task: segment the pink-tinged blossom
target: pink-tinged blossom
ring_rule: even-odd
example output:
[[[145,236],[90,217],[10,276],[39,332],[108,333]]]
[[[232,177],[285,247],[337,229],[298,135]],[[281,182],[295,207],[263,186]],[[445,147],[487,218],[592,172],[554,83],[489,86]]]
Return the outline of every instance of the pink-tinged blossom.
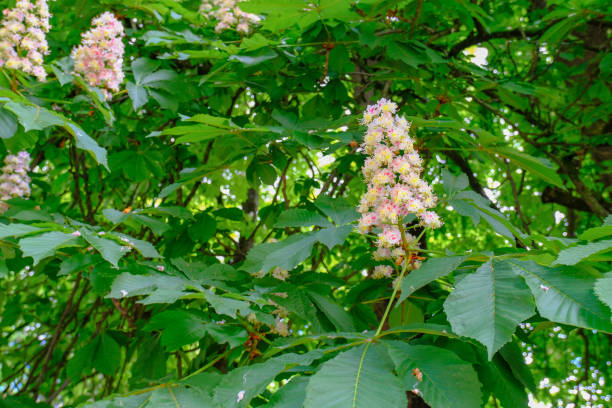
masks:
[[[374,268],[372,275],[373,280],[374,279],[381,279],[386,277],[387,278],[391,277],[393,273],[393,269],[391,266],[385,265],[379,265]]]
[[[18,197],[28,197],[31,191],[30,186],[31,181],[28,173],[31,160],[28,152],[22,151],[15,155],[9,155],[5,157],[4,162],[5,164],[0,175],[0,213],[4,212],[8,209],[8,205],[3,201]]]
[[[93,28],[82,34],[82,40],[80,45],[73,49],[71,56],[75,62],[74,73],[81,75],[89,85],[101,88],[106,98],[110,99],[111,95],[109,91],[118,92],[124,79],[123,65],[124,47],[122,39],[125,35],[122,23],[110,12],[106,12],[92,20]]]
[[[404,118],[396,115],[397,105],[389,100],[381,99],[377,103],[366,108],[361,123],[368,126],[361,149],[369,156],[365,161],[362,170],[368,189],[361,199],[358,210],[362,215],[358,225],[361,233],[369,233],[373,227],[378,230],[378,249],[374,256],[376,260],[393,258],[397,261],[405,255],[399,228],[402,219],[409,214],[415,214],[423,227],[438,228],[443,224],[437,214],[430,210],[436,203],[436,198],[430,185],[420,177],[423,171],[423,160],[414,148],[414,141],[409,135],[410,123]],[[408,245],[416,245],[415,238],[406,232],[405,236]],[[381,277],[387,275],[376,273]],[[374,219],[373,214],[378,215]]]
[[[380,247],[375,250],[373,254],[374,260],[378,261],[390,259],[392,255],[392,251],[388,248],[384,248]]]
[[[385,248],[389,248],[397,246],[401,243],[401,233],[397,227],[391,227],[385,226],[382,233],[378,234],[378,245]]]
[[[238,6],[239,0],[203,0],[199,11],[209,20],[213,19],[217,21],[215,31],[219,33],[229,29],[234,29],[240,33],[247,35],[252,31],[252,27],[260,21],[260,17],[254,14],[243,12]]]
[[[18,70],[34,75],[39,81],[44,81],[47,75],[43,66],[43,56],[50,54],[45,34],[50,30],[49,20],[51,16],[46,0],[38,0],[34,3],[28,0],[18,0],[14,9],[3,9],[3,18],[0,30],[0,67]]]

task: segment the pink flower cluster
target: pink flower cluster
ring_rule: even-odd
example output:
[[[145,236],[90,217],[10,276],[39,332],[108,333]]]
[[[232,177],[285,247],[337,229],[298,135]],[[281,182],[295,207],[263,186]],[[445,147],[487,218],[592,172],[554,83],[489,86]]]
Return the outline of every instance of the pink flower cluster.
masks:
[[[368,126],[361,148],[370,156],[366,160],[362,169],[365,179],[368,184],[367,191],[362,197],[358,210],[361,214],[359,229],[362,233],[367,233],[374,227],[378,228],[378,249],[375,254],[375,259],[380,260],[393,258],[398,259],[404,255],[400,226],[404,217],[409,214],[416,214],[424,227],[437,228],[443,225],[438,215],[429,209],[435,205],[437,200],[430,185],[420,177],[423,170],[421,157],[414,148],[414,141],[409,135],[410,124],[402,117],[395,115],[397,104],[382,98],[374,105],[368,106],[361,122]],[[390,271],[379,267],[375,274],[380,277],[390,275]],[[405,237],[410,245],[416,239],[406,232]]]
[[[248,34],[252,26],[258,23],[260,19],[257,15],[241,11],[237,4],[241,0],[203,0],[199,10],[209,19],[216,19],[218,22],[215,27],[216,32],[220,32],[234,27],[239,33]]]
[[[82,41],[80,45],[73,49],[71,56],[75,62],[74,73],[82,75],[87,83],[93,86],[100,87],[108,100],[111,96],[109,91],[118,92],[121,84],[124,79],[123,65],[124,47],[122,40],[124,29],[122,24],[111,12],[105,12],[92,21],[93,28],[82,34]]]
[[[37,0],[35,4],[28,0],[18,0],[15,8],[3,10],[3,19],[0,30],[0,67],[19,70],[33,75],[40,81],[44,81],[47,75],[43,66],[43,56],[49,54],[48,46],[45,35],[50,29],[49,19],[51,18],[46,0]]]
[[[4,212],[8,209],[8,205],[3,201],[18,197],[26,197],[30,195],[30,180],[28,173],[31,160],[28,152],[22,151],[15,155],[7,155],[4,160],[5,164],[0,175],[0,213]]]

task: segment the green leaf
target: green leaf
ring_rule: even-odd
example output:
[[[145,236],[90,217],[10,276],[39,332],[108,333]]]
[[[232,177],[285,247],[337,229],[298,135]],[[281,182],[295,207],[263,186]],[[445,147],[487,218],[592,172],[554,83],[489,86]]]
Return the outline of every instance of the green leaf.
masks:
[[[26,235],[37,232],[43,231],[44,229],[37,227],[25,224],[18,224],[14,223],[10,224],[0,224],[0,239],[3,239],[7,237],[17,237]]]
[[[319,214],[305,209],[295,208],[297,209],[290,209],[282,212],[279,216],[276,223],[274,224],[274,228],[295,227],[310,226],[317,225],[315,226],[327,227],[332,225],[326,218]]]
[[[169,385],[161,389],[158,389],[152,392],[148,401],[147,407],[164,408],[213,408],[212,402],[204,395],[196,390],[183,387]],[[145,406],[141,403],[134,408],[137,408]],[[123,408],[123,404],[115,406]]]
[[[172,303],[189,292],[185,291],[187,286],[196,288],[203,290],[197,283],[180,277],[158,274],[136,275],[125,272],[120,275],[113,281],[110,293],[105,297],[110,298],[119,298],[143,295],[149,296],[138,302],[143,304],[162,303]]]
[[[426,285],[436,280],[453,272],[466,258],[465,256],[454,256],[452,257],[430,258],[419,268],[411,272],[402,280],[401,287],[401,294],[399,299],[397,305],[401,304],[408,297],[417,290]]]
[[[331,300],[327,297],[313,291],[308,291],[308,295],[313,302],[336,327],[340,331],[349,332],[356,331],[350,314],[346,312],[343,308]]]
[[[484,149],[497,154],[508,159],[516,165],[530,174],[558,187],[563,189],[565,188],[560,177],[551,163],[543,159],[534,157],[509,147],[500,146],[492,147],[488,146]]]
[[[577,245],[560,251],[558,256],[553,265],[574,265],[578,263],[582,260],[596,254],[612,250],[612,240],[605,240],[603,241],[595,242],[583,245]]]
[[[116,267],[118,266],[118,261],[132,249],[128,246],[118,245],[116,242],[108,239],[98,237],[98,236],[84,230],[80,230],[81,234],[86,241],[90,244],[101,254],[103,258]]]
[[[95,353],[98,342],[98,337],[84,347],[75,352],[73,357],[67,362],[66,373],[68,377],[72,382],[77,383],[79,382],[83,375],[93,367],[93,357]]]
[[[612,273],[608,272],[606,276],[597,280],[595,284],[594,290],[596,294],[602,302],[606,304],[612,310]]]
[[[445,168],[442,171],[442,177],[444,188],[447,194],[451,195],[457,192],[466,189],[469,185],[468,178],[463,172],[456,176]]]
[[[207,213],[201,213],[196,216],[196,222],[189,227],[188,232],[189,237],[193,240],[203,243],[207,242],[211,238],[213,237],[216,231],[217,227],[216,221],[214,217]]]
[[[234,60],[238,61],[244,65],[250,67],[255,66],[278,57],[278,55],[272,48],[268,48],[258,50],[249,52],[242,55],[233,55],[228,58],[230,60]]]
[[[215,386],[213,399],[216,408],[230,408],[247,407],[252,399],[263,392],[278,374],[290,367],[298,365],[306,365],[322,355],[322,351],[315,350],[308,353],[302,354],[295,354],[291,353],[270,359],[262,363],[237,368],[224,375],[218,385]]]
[[[63,125],[64,121],[60,116],[44,108],[33,105],[27,105],[11,101],[5,104],[4,107],[15,114],[19,122],[24,128],[26,132],[32,130],[42,130],[48,127],[58,125]]]
[[[146,258],[163,258],[152,244],[146,241],[137,239],[132,237],[128,235],[117,233],[113,233],[113,235],[118,237],[122,240],[128,244],[132,245],[137,250]]]
[[[384,407],[405,407],[407,403],[405,388],[397,377],[392,372],[393,367],[383,349],[378,346],[368,347],[369,344],[342,352],[332,359],[324,363],[318,371],[312,376],[306,389],[306,397],[303,408],[361,408]]]
[[[306,397],[306,388],[309,381],[308,377],[298,376],[291,378],[290,382],[281,387],[279,390],[272,395],[268,403],[260,407],[262,408],[289,408],[302,407]]]
[[[462,360],[453,353],[442,348],[425,345],[411,345],[397,341],[388,341],[384,342],[390,356],[394,363],[399,377],[403,380],[404,387],[408,389],[417,390],[427,404],[433,408],[472,408],[481,406],[481,396],[480,383],[472,365]],[[416,378],[422,374],[422,379]]]
[[[578,235],[578,238],[582,240],[593,241],[606,236],[612,236],[612,225],[603,225],[599,227],[590,228],[586,230],[582,233]]]
[[[160,62],[156,61],[146,58],[136,58],[131,64],[132,71],[137,84],[142,84],[146,77],[154,72],[160,66]]]
[[[327,215],[338,225],[342,225],[350,223],[358,219],[359,215],[356,210],[356,206],[351,204],[343,197],[334,198],[327,196],[319,196],[314,203],[321,211]]]
[[[218,343],[221,344],[228,343],[231,349],[242,345],[248,340],[248,333],[242,326],[226,324],[220,322],[219,324],[215,323],[209,323],[205,325],[206,332]]]
[[[129,96],[132,101],[132,105],[135,112],[139,108],[147,103],[148,99],[148,95],[147,91],[143,86],[139,85],[133,83],[128,81],[126,84],[126,88]]]
[[[269,272],[273,267],[279,267],[284,269],[291,270],[308,257],[317,238],[312,234],[295,234],[282,241],[274,243],[266,243],[255,246],[249,253],[241,269],[251,273],[257,273],[261,271],[265,273]]]
[[[109,171],[107,159],[107,154],[106,150],[98,145],[98,143],[87,134],[81,128],[76,125],[72,123],[67,123],[66,128],[75,138],[77,148],[81,149],[86,150],[91,153],[97,162],[105,167]]]
[[[145,337],[143,342],[138,345],[137,359],[132,366],[131,371],[131,376],[130,385],[145,385],[149,382],[145,380],[158,380],[166,375],[167,357],[163,350],[160,340],[160,336]]]
[[[319,230],[315,235],[316,240],[322,243],[330,249],[330,250],[337,245],[343,244],[350,233],[352,232],[353,228],[351,225],[344,225],[337,227],[333,226]]]
[[[523,276],[534,296],[539,313],[544,317],[552,321],[590,329],[596,329],[611,333],[612,327],[610,320],[610,310],[599,302],[593,291],[596,279],[591,275],[575,268],[552,268],[543,266],[531,261],[510,260],[506,262],[511,264],[515,271]]]
[[[170,352],[180,349],[182,346],[194,343],[206,335],[206,326],[204,321],[193,314],[185,310],[168,310],[153,316],[143,329],[148,331],[157,330],[162,330],[161,341],[162,345]]]
[[[116,374],[120,367],[121,359],[121,350],[118,344],[112,337],[105,333],[102,333],[98,338],[97,346],[93,358],[93,367],[98,371],[106,375],[112,375]]]
[[[223,314],[235,318],[238,312],[243,316],[248,315],[250,311],[248,302],[234,299],[223,296],[216,295],[210,291],[206,291],[205,296],[208,301],[218,314]]]
[[[0,138],[7,139],[13,137],[17,131],[18,127],[18,123],[11,113],[0,107]]]
[[[78,238],[72,234],[68,234],[57,231],[53,231],[32,237],[23,238],[19,241],[19,245],[24,257],[32,257],[35,265],[44,258],[54,255],[56,250],[59,248],[67,246],[78,246]]]
[[[511,265],[491,260],[484,264],[475,272],[462,279],[448,297],[444,304],[444,309],[455,333],[476,339],[487,347],[489,359],[491,359],[497,350],[510,340],[517,324],[535,314],[534,301],[523,279],[515,273]]]
[[[485,388],[491,392],[501,403],[502,407],[528,407],[528,398],[523,385],[515,378],[513,374],[499,355],[496,355],[492,361],[487,361],[486,356],[478,354],[479,363],[476,367],[481,381]]]
[[[537,392],[536,384],[530,369],[525,363],[520,346],[514,341],[508,343],[500,349],[500,353],[506,363],[507,363],[515,377],[521,382],[525,388],[532,392]]]

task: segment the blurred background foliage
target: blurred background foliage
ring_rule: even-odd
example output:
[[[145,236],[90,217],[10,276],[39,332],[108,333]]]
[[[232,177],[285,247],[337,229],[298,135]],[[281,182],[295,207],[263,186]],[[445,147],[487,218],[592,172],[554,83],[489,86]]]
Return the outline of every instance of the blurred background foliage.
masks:
[[[427,1],[249,0],[238,6],[262,18],[247,36],[228,29],[219,34],[199,10],[200,1],[148,0],[107,1],[50,1],[53,27],[48,35],[51,54],[44,59],[49,78],[45,83],[5,69],[0,77],[0,156],[26,149],[33,158],[31,199],[13,201],[0,221],[0,407],[91,405],[97,407],[369,406],[317,401],[316,393],[329,395],[324,383],[343,391],[339,368],[330,363],[352,358],[366,331],[376,330],[393,289],[389,281],[367,279],[374,266],[371,239],[351,231],[355,206],[365,189],[360,170],[364,157],[358,149],[363,131],[357,120],[365,107],[382,97],[394,100],[412,123],[420,154],[425,158],[425,178],[435,185],[445,226],[424,236],[420,244],[435,257],[466,256],[457,265],[423,283],[391,312],[384,334],[396,340],[379,360],[396,364],[393,372],[372,362],[370,374],[402,379],[403,390],[420,389],[395,405],[446,407],[548,407],[609,406],[611,397],[610,276],[612,211],[611,30],[610,4],[602,0],[431,0]],[[538,310],[516,328],[510,324],[507,343],[498,353],[470,338],[451,335],[463,322],[447,320],[448,294],[472,271],[496,257],[537,262],[553,283],[529,283]],[[108,102],[72,76],[69,55],[94,17],[108,10],[125,24],[125,87]],[[291,271],[285,282],[267,274],[276,265]],[[381,393],[387,377],[380,377],[378,406],[393,406]],[[489,320],[474,300],[472,313],[482,322]],[[420,387],[414,369],[423,370],[429,385]],[[62,115],[58,127],[44,120],[50,113]],[[62,120],[71,120],[89,139],[69,129]],[[461,379],[444,377],[457,366]],[[552,304],[541,298],[559,289]],[[0,1],[1,8],[13,7],[14,1]],[[415,354],[399,365],[395,358]],[[384,353],[377,345],[367,353]],[[490,296],[474,292],[473,299]]]

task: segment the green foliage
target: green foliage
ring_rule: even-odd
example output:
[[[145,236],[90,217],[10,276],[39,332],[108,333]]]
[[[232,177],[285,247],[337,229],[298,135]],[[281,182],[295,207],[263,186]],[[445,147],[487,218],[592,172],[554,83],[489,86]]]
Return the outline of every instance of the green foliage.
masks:
[[[530,400],[553,406],[606,406],[611,396],[610,342],[612,297],[612,174],[609,5],[602,1],[431,1],[245,0],[238,7],[261,18],[246,35],[232,29],[220,31],[199,10],[201,0],[168,0],[81,2],[49,1],[52,16],[45,83],[6,67],[0,67],[0,158],[25,150],[32,156],[31,196],[10,199],[0,217],[0,408],[53,406],[110,408],[273,407],[525,407]],[[363,192],[360,112],[383,97],[394,101],[408,120],[425,168],[423,177],[435,187],[443,228],[425,231],[408,215],[401,224],[418,239],[397,263],[375,260],[376,231],[358,235],[356,209]],[[109,98],[74,73],[70,53],[94,17],[110,10],[126,27],[125,83]],[[371,279],[375,266],[394,266],[393,279]],[[2,8],[13,7],[16,1],[0,1]]]

